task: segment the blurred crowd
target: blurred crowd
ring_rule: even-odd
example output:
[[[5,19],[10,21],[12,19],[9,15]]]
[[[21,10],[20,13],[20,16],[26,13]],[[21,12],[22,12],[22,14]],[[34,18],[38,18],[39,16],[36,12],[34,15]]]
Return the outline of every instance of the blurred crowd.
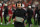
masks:
[[[40,4],[40,0],[0,0],[0,3],[2,3],[4,7],[5,4],[7,4],[7,6],[12,5],[12,7],[16,8],[16,6],[15,6],[17,1],[22,1],[22,5],[24,6],[21,7],[26,8],[29,6],[34,7],[38,7]]]
[[[17,1],[21,1],[22,3],[22,9],[23,7],[25,11],[27,8],[32,8],[32,11],[34,8],[34,11],[37,6],[38,8],[40,4],[40,0],[0,0],[0,5],[2,3],[4,9],[5,4],[6,6],[10,6],[11,4],[12,9],[16,10],[16,3]]]

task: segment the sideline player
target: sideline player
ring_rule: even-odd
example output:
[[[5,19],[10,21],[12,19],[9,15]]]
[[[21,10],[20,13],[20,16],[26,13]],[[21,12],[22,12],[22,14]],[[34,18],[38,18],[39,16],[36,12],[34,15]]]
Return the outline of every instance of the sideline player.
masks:
[[[8,20],[6,18],[8,14],[8,6],[7,1],[4,5],[4,17],[5,25],[7,21],[8,23]]]
[[[7,24],[9,24],[11,22],[12,14],[13,16],[12,9],[12,4],[9,4],[8,8],[9,20]]]
[[[1,23],[2,25],[3,17],[2,13],[3,7],[1,1],[0,2],[0,11]]]

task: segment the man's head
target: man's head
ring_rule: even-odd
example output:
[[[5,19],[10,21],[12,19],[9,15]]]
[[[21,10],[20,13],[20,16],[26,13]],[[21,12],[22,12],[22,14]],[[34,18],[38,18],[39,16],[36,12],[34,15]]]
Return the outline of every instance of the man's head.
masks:
[[[22,6],[22,2],[18,1],[16,4],[17,9],[18,8],[21,8]]]

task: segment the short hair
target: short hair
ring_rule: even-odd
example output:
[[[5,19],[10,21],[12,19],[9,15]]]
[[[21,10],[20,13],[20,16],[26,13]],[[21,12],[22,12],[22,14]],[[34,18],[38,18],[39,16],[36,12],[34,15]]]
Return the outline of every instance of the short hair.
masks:
[[[17,3],[21,3],[21,7],[22,6],[22,2],[21,1],[17,1],[19,2],[16,2],[16,6],[17,8]]]

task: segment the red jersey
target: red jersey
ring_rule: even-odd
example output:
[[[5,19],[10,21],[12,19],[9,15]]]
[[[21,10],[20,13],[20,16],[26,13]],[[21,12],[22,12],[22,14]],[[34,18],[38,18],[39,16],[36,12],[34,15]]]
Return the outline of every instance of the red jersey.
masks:
[[[8,6],[8,14],[12,14],[12,6]]]
[[[2,7],[0,7],[0,12],[2,12]]]
[[[2,7],[0,7],[0,17],[2,14]]]

